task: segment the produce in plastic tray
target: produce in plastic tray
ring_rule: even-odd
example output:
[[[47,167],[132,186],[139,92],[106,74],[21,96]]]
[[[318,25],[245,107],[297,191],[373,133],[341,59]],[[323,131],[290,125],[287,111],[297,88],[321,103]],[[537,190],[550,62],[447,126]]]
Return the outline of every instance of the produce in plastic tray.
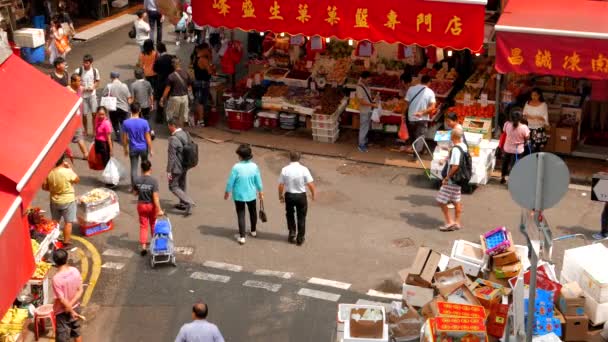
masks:
[[[78,206],[86,211],[93,211],[110,205],[117,202],[118,198],[115,192],[111,190],[103,188],[96,188],[79,197],[78,202]]]

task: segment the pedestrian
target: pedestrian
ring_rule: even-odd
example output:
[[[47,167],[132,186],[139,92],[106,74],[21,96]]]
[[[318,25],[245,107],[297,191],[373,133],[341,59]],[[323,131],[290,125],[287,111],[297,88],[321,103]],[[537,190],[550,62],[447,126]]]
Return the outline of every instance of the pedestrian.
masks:
[[[262,205],[263,199],[263,186],[260,171],[257,165],[250,160],[253,158],[251,147],[245,144],[241,144],[236,150],[239,160],[232,168],[225,190],[224,199],[229,200],[231,193],[235,205],[237,216],[239,230],[239,234],[235,238],[241,245],[245,243],[246,230],[245,207],[248,209],[251,225],[250,236],[257,237],[257,218],[256,197],[258,197]]]
[[[51,215],[53,220],[60,223],[62,218],[64,220],[63,237],[63,245],[67,246],[71,245],[72,224],[76,221],[76,201],[74,185],[80,182],[80,178],[73,170],[71,165],[65,160],[65,156],[62,155],[43,183],[42,189],[50,193],[50,205]]]
[[[443,179],[442,184],[436,199],[441,208],[446,223],[440,227],[440,231],[450,231],[462,229],[461,218],[462,209],[461,196],[461,186],[455,183],[452,179],[461,166],[462,161],[468,151],[467,145],[463,143],[462,139],[464,132],[459,128],[454,128],[451,133],[451,137],[452,147],[449,152],[447,173]],[[455,217],[453,220],[449,213],[448,203],[453,203],[455,211]]]
[[[182,326],[174,342],[224,342],[224,338],[216,325],[207,321],[208,311],[208,305],[202,302],[200,302],[193,305],[192,312],[193,321]]]
[[[81,66],[74,71],[81,77],[81,82],[83,89],[82,95],[83,105],[83,122],[85,135],[89,136],[88,123],[88,118],[92,118],[91,123],[93,124],[95,120],[94,116],[98,108],[98,104],[96,90],[98,88],[100,80],[100,75],[98,69],[92,66],[94,59],[90,54],[86,54],[83,58],[82,66]]]
[[[603,210],[601,214],[601,231],[598,233],[594,233],[592,236],[594,240],[602,240],[608,238],[608,202],[605,202]]]
[[[132,101],[132,96],[127,85],[120,80],[120,75],[117,71],[110,72],[110,83],[106,85],[103,91],[102,96],[106,97],[110,96],[116,98],[116,110],[109,112],[115,135],[116,141],[120,141],[120,133],[122,129],[122,125],[130,110],[129,105]]]
[[[190,76],[186,71],[182,70],[179,58],[175,57],[172,60],[172,64],[174,72],[169,75],[167,80],[167,84],[164,90],[161,102],[165,107],[167,120],[172,118],[178,121],[181,125],[185,125],[188,123],[189,115],[189,96],[192,92],[192,81]]]
[[[153,66],[153,70],[157,76],[157,81],[155,89],[155,98],[157,99],[158,103],[156,107],[157,110],[156,115],[156,122],[160,123],[164,122],[164,109],[160,105],[160,101],[164,91],[167,84],[167,80],[169,75],[174,71],[172,63],[173,56],[167,53],[166,47],[164,43],[158,43],[157,46],[157,51],[159,55],[155,61]]]
[[[53,61],[54,70],[50,74],[51,79],[52,79],[64,87],[67,87],[69,84],[69,77],[66,71],[66,65],[64,57],[58,57]]]
[[[538,152],[542,151],[548,140],[548,136],[546,132],[546,128],[549,124],[548,119],[548,107],[544,99],[542,92],[539,88],[533,88],[530,94],[529,100],[526,103],[523,110],[523,117],[527,120],[530,131],[530,153]]]
[[[139,103],[135,102],[130,105],[131,117],[123,122],[122,139],[125,156],[129,157],[131,169],[131,185],[133,189],[135,186],[135,177],[137,176],[138,168],[141,162],[148,160],[148,156],[153,156],[152,148],[151,131],[148,122],[144,119],[140,118],[140,107]]]
[[[184,165],[183,155],[184,145],[188,143],[191,139],[188,133],[184,131],[176,120],[170,119],[168,121],[168,128],[171,135],[168,141],[168,160],[167,169],[169,185],[169,190],[181,201],[174,207],[179,210],[184,210],[186,216],[190,216],[192,213],[192,208],[195,203],[186,193],[187,175],[188,170]]]
[[[144,78],[145,74],[143,69],[139,68],[135,68],[134,75],[136,80],[132,83],[130,87],[130,91],[135,102],[139,103],[141,107],[141,114],[144,119],[149,122],[150,118],[150,114],[153,108],[154,102],[154,92],[152,86],[149,81]]]
[[[61,57],[65,59],[67,55],[71,50],[69,39],[67,35],[64,31],[61,25],[59,18],[55,16],[51,21],[50,28],[49,40],[47,46],[49,53],[49,62],[53,65],[56,58]]]
[[[137,66],[143,70],[145,78],[151,84],[154,91],[155,100],[158,98],[156,87],[157,83],[157,76],[154,70],[154,65],[159,55],[154,47],[154,43],[150,38],[143,43],[142,51],[139,56]]]
[[[427,75],[422,76],[420,84],[410,87],[407,92],[405,99],[407,103],[407,113],[412,135],[412,140],[414,141],[419,138],[425,136],[427,132],[430,119],[430,115],[434,112],[436,105],[435,93],[428,87],[431,77]],[[423,153],[423,142],[420,141],[415,144],[414,148],[409,147],[404,150],[408,153],[414,153],[414,149],[418,153]]]
[[[313,181],[313,178],[308,168],[300,164],[301,153],[292,150],[289,155],[290,159],[290,164],[282,169],[279,179],[279,185],[278,189],[280,202],[285,203],[287,223],[289,234],[288,239],[289,243],[295,243],[299,246],[303,244],[305,240],[305,232],[306,218],[308,205],[306,193],[306,187],[310,190],[312,200],[315,201],[316,191]],[[293,215],[297,216],[297,228],[296,221]]]
[[[142,175],[134,178],[134,192],[138,197],[137,211],[139,216],[140,234],[139,233],[141,248],[140,253],[143,257],[147,254],[148,242],[148,226],[150,230],[150,235],[154,235],[154,228],[157,217],[165,215],[160,205],[158,181],[152,176],[151,163],[148,159],[141,162],[141,169]]]
[[[156,41],[157,45],[162,42],[162,27],[163,15],[161,14],[157,5],[157,0],[144,0],[144,9],[146,10],[149,22],[151,28],[150,35],[150,39],[155,40],[155,30],[156,32]]]
[[[376,101],[373,100],[369,86],[371,74],[369,71],[363,71],[359,79],[356,89],[356,96],[359,102],[360,119],[360,123],[358,139],[358,148],[360,152],[367,152],[368,150],[367,146],[368,140],[367,136],[370,129],[372,109],[377,107]]]
[[[82,342],[81,329],[79,320],[84,318],[80,314],[80,300],[84,291],[83,289],[82,276],[78,269],[67,264],[68,258],[68,252],[64,249],[58,249],[53,252],[53,262],[57,268],[57,272],[52,278],[52,288],[55,300],[53,307],[53,312],[55,316],[56,331],[55,342],[68,342],[73,340],[75,342]]]
[[[59,21],[63,29],[65,34],[71,39],[75,35],[75,31],[73,21],[69,15],[65,1],[59,1],[57,6],[58,10],[58,15]]]
[[[195,123],[200,126],[204,126],[203,116],[209,112],[210,83],[211,75],[215,73],[215,69],[212,63],[212,51],[207,43],[203,43],[195,47],[192,63],[194,75],[193,91],[197,103],[197,107],[194,113],[195,115]],[[202,112],[198,109],[202,107]]]
[[[134,27],[136,35],[135,39],[137,43],[143,51],[143,45],[146,40],[150,39],[150,33],[151,29],[149,23],[145,21],[148,17],[147,12],[143,10],[139,10],[135,13],[137,17],[134,23]]]
[[[83,129],[84,121],[81,121],[80,125],[76,130],[74,137],[72,139],[72,143],[77,143],[83,155],[83,159],[86,160],[88,159],[88,151],[84,142]],[[81,79],[78,74],[72,74],[70,78],[70,83],[67,89],[80,97],[82,94]],[[77,115],[79,118],[83,118],[82,113],[82,104],[77,111]]]
[[[522,116],[521,110],[513,110],[511,113],[511,120],[506,122],[503,127],[503,131],[506,135],[503,150],[501,172],[501,177],[500,184],[506,184],[506,176],[508,176],[515,162],[523,156],[525,143],[530,139],[530,130],[527,125],[521,122]]]
[[[94,128],[95,136],[94,146],[95,152],[102,161],[104,169],[113,154],[113,142],[111,136],[112,132],[112,128],[111,123],[109,119],[107,110],[104,106],[100,106],[97,110],[95,118]]]

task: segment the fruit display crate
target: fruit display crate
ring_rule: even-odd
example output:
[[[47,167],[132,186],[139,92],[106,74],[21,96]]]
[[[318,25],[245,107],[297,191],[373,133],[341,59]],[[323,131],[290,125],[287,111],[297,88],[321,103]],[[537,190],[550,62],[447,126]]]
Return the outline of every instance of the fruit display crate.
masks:
[[[329,136],[333,137],[339,133],[339,127],[336,123],[333,127],[317,128],[313,125],[312,130],[313,136]]]
[[[38,263],[40,262],[49,249],[51,244],[58,239],[59,235],[60,235],[59,224],[57,224],[55,228],[47,234],[43,241],[39,243],[39,248],[34,257],[35,257],[35,262]]]
[[[339,136],[339,129],[337,129],[333,135],[317,135],[313,134],[313,140],[317,142],[328,143],[334,143],[338,140]]]

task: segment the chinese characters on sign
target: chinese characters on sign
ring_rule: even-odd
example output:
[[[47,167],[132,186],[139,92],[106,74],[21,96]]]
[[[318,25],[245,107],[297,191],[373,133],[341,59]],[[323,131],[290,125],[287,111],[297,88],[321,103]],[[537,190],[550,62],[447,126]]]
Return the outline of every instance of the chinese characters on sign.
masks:
[[[308,4],[299,4],[298,9],[299,15],[296,19],[304,23],[310,20],[311,16],[308,13]]]
[[[552,69],[552,59],[551,52],[547,50],[542,50],[542,52],[539,48],[538,51],[535,57],[535,63],[538,68],[541,68]]]
[[[601,53],[598,53],[595,58],[589,56],[590,60],[581,58],[580,54],[575,51],[570,54],[563,56],[562,69],[566,71],[576,73],[584,71],[584,67],[591,67],[591,72],[608,74],[608,56]],[[533,64],[537,69],[553,70],[553,60],[561,58],[560,54],[556,58],[556,54],[549,49],[536,49],[536,54],[534,55]],[[520,66],[526,62],[523,50],[519,48],[510,48],[510,54],[507,58],[508,62],[514,66]]]
[[[608,73],[608,58],[601,53],[599,53],[598,57],[594,59],[592,59],[592,68],[593,72],[599,72]]]
[[[324,20],[326,21],[332,26],[336,24],[340,21],[340,18],[338,17],[337,8],[336,6],[328,6],[327,11],[327,13],[328,17]]]
[[[427,28],[426,27],[427,32],[432,32],[432,14],[428,13],[427,14],[421,13],[417,15],[417,32],[420,32],[420,26],[424,24]]]
[[[366,8],[358,8],[356,14],[356,22],[355,27],[358,28],[368,28],[369,26],[367,22],[368,13],[368,9]]]
[[[397,20],[397,14],[394,10],[390,10],[390,11],[387,15],[387,22],[383,25],[393,30],[395,30],[397,24],[400,24],[401,22]]]
[[[244,18],[254,18],[256,17],[254,13],[255,11],[253,4],[251,0],[244,0],[242,6],[243,15],[241,16]]]
[[[579,66],[580,62],[580,56],[575,52],[570,56],[565,56],[564,59],[563,68],[567,70],[574,71],[582,71],[581,67]]]
[[[227,0],[214,0],[212,6],[213,9],[217,9],[219,14],[225,16],[229,13],[230,7],[227,3]]]
[[[283,20],[283,18],[280,14],[280,4],[279,6],[278,1],[275,0],[273,5],[271,6],[269,10],[271,15],[269,18],[269,19],[274,20]]]
[[[523,60],[522,50],[519,48],[512,48],[511,50],[511,54],[508,58],[510,64],[515,65],[520,65],[523,63],[524,59]]]
[[[449,22],[447,27],[444,33],[446,33],[450,31],[452,35],[459,36],[462,32],[462,27],[461,18],[457,16],[453,16],[453,17]]]

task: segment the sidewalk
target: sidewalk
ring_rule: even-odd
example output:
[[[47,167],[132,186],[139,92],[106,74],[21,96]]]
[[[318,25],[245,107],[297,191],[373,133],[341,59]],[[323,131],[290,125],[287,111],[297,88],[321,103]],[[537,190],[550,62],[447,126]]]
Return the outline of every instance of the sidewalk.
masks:
[[[356,131],[350,130],[341,131],[339,140],[335,144],[321,143],[313,141],[310,132],[302,131],[295,131],[255,129],[243,132],[230,130],[221,126],[216,127],[188,128],[192,135],[217,143],[230,142],[237,144],[244,143],[259,147],[288,151],[294,149],[306,154],[345,159],[351,161],[381,165],[422,169],[420,163],[415,159],[403,153],[393,151],[391,146],[371,146],[368,153],[360,153],[356,147]],[[597,172],[608,169],[608,165],[606,161],[572,157],[563,157],[571,173],[571,182],[576,184],[587,185],[591,184],[592,175]],[[496,179],[500,179],[500,165],[497,165],[492,177]],[[426,168],[430,167],[430,156],[424,155]]]
[[[74,37],[75,40],[87,41],[98,37],[134,22],[136,18],[133,14],[144,7],[142,5],[136,5],[128,8],[108,17],[98,20],[86,25],[76,28],[77,33]]]

